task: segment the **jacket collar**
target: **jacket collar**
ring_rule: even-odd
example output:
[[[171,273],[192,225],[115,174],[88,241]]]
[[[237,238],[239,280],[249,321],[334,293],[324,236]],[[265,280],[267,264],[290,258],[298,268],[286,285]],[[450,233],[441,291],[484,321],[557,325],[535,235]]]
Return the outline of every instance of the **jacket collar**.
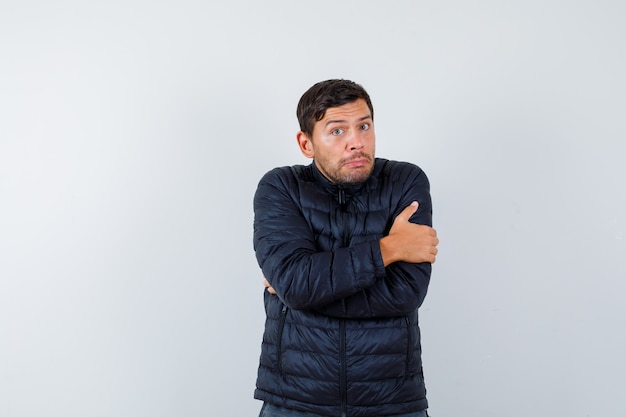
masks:
[[[374,166],[370,175],[364,182],[356,184],[338,184],[330,182],[319,170],[314,161],[310,165],[315,180],[325,188],[335,195],[339,190],[343,190],[346,193],[352,195],[357,193],[363,189],[376,189],[378,182],[378,174],[380,173],[383,164],[381,159],[375,157]]]

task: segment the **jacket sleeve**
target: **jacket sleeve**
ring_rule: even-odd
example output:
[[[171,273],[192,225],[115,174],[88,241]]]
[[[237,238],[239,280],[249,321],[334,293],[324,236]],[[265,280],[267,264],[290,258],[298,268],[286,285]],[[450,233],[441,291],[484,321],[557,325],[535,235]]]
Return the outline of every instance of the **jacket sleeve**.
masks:
[[[432,265],[428,263],[418,263],[396,262],[386,267],[383,276],[377,278],[372,285],[350,296],[319,308],[319,312],[330,316],[348,318],[370,318],[402,316],[410,313],[422,305],[425,298],[430,280]],[[403,193],[389,220],[385,235],[387,234],[396,216],[413,201],[419,201],[419,208],[409,220],[413,223],[432,226],[432,206],[429,181],[425,173],[418,169],[417,175],[411,176],[411,181],[401,190],[396,191]],[[373,256],[382,258],[378,244],[378,252]]]
[[[377,241],[359,243],[353,246],[329,251],[317,251],[314,233],[301,211],[297,202],[298,196],[293,194],[294,184],[288,183],[295,180],[283,171],[276,169],[266,174],[260,182],[254,197],[254,247],[257,259],[264,275],[271,284],[280,299],[291,309],[317,309],[354,295],[371,286],[379,279],[385,276],[385,270]]]

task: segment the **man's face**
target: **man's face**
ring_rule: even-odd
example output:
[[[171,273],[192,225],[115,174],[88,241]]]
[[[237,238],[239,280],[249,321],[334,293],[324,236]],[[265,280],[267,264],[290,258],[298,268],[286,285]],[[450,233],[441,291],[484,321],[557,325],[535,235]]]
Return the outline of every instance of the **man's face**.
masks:
[[[363,99],[359,99],[353,102],[327,109],[324,117],[314,125],[312,137],[309,137],[302,131],[297,134],[297,139],[303,155],[309,158],[313,158],[317,167],[323,175],[333,183],[344,184],[353,184],[365,181],[373,169],[375,149],[375,135],[373,122],[370,110]]]

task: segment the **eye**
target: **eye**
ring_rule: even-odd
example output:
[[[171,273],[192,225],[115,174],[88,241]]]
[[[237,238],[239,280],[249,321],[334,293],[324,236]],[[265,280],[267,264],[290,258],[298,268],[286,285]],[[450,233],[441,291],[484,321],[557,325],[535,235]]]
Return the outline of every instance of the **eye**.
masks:
[[[361,128],[361,130],[365,131],[369,130],[370,126],[368,123],[363,123],[365,124],[362,124],[360,128]]]
[[[337,129],[333,129],[331,132],[332,135],[336,136],[340,135],[344,132],[343,129],[339,128],[335,128]]]

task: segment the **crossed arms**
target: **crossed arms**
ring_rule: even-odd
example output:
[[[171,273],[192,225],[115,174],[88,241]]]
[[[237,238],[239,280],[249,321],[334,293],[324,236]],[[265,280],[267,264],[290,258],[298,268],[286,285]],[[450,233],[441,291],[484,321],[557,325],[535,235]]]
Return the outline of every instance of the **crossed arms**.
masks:
[[[312,229],[285,188],[275,185],[283,182],[262,180],[255,196],[255,248],[260,265],[266,278],[265,285],[269,293],[278,296],[289,308],[314,310],[330,316],[349,318],[369,318],[405,315],[415,310],[424,301],[430,277],[431,265],[436,260],[438,240],[436,232],[430,225],[431,219],[429,187],[427,177],[420,170],[399,202],[402,208],[395,216],[389,232],[379,239],[360,243],[330,251],[319,251],[315,244]]]

